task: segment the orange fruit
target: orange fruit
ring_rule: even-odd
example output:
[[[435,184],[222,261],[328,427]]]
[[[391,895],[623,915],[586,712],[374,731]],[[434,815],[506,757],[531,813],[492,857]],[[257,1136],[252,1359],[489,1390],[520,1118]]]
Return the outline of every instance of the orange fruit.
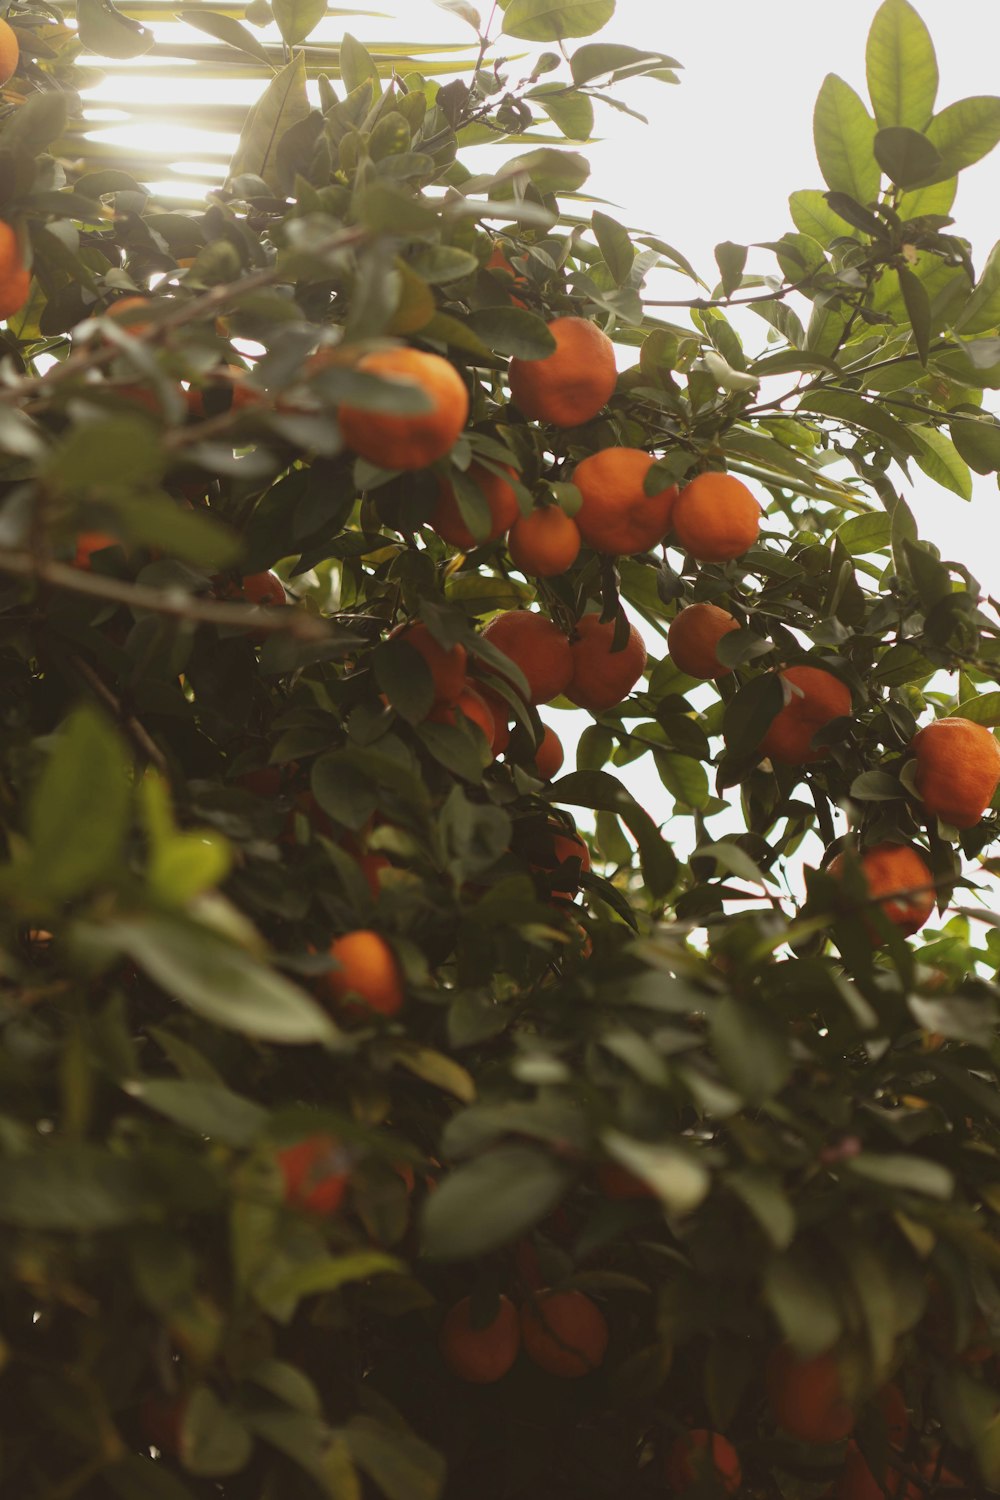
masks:
[[[19,58],[19,43],[15,32],[6,20],[0,20],[0,86],[6,85],[14,74],[18,66]]]
[[[978,822],[991,802],[1000,779],[1000,746],[989,728],[962,718],[942,718],[920,730],[909,745],[916,761],[916,784],[919,795],[928,813],[959,829],[970,828]]]
[[[508,539],[508,548],[512,562],[526,576],[552,577],[564,573],[577,558],[581,545],[581,536],[575,521],[556,505],[550,505],[536,509],[526,516],[521,515],[513,522]]]
[[[583,501],[574,519],[584,543],[604,555],[627,555],[646,551],[662,542],[668,531],[677,494],[677,487],[669,487],[652,496],[645,494],[644,482],[655,460],[643,450],[624,447],[603,448],[582,460],[573,471],[572,481],[580,491]]]
[[[483,637],[506,656],[520,669],[528,684],[529,702],[536,704],[549,701],[566,690],[573,668],[569,640],[547,616],[527,610],[512,610],[496,615],[483,630]]]
[[[466,689],[467,649],[459,643],[449,648],[441,646],[431,633],[426,625],[419,621],[412,624],[404,624],[391,632],[388,639],[399,642],[404,642],[418,652],[423,659],[432,677],[435,704],[454,704]]]
[[[849,1435],[854,1426],[854,1411],[844,1395],[838,1362],[833,1354],[828,1352],[809,1358],[799,1358],[789,1346],[783,1344],[772,1351],[765,1368],[765,1388],[772,1415],[779,1426],[791,1436],[804,1442],[817,1443],[836,1442]]]
[[[20,243],[16,232],[12,226],[4,221],[0,221],[0,320],[11,317],[23,307],[28,298],[32,274],[23,266]],[[0,30],[0,67],[3,59],[3,34]],[[6,26],[5,22],[0,22],[0,27]]]
[[[486,271],[497,270],[503,272],[503,281],[511,286],[524,288],[527,284],[527,278],[516,272],[505,252],[502,242],[498,240],[494,242],[490,257],[485,264]],[[509,290],[509,299],[513,306],[524,308],[526,304]]]
[[[509,721],[511,714],[510,706],[506,699],[487,684],[477,681],[475,690],[484,702],[494,721],[494,728],[491,748],[494,758],[506,750],[510,737]]]
[[[243,577],[238,592],[246,602],[256,605],[272,607],[287,605],[287,598],[282,581],[272,572],[266,571]]]
[[[879,902],[881,912],[906,936],[913,934],[928,920],[934,909],[935,900],[933,875],[921,856],[909,846],[883,843],[865,850],[860,857],[860,863],[871,897],[892,897]],[[836,878],[843,872],[845,856],[840,853],[829,863],[828,872]],[[882,941],[876,929],[866,923],[873,940]]]
[[[484,1327],[475,1327],[471,1318],[471,1297],[464,1297],[449,1310],[440,1333],[439,1345],[444,1361],[459,1378],[475,1384],[489,1384],[501,1379],[512,1366],[517,1356],[521,1340],[518,1316],[514,1306],[506,1296],[501,1295],[495,1318]]]
[[[702,1493],[714,1481],[712,1493],[734,1495],[738,1494],[742,1480],[742,1472],[738,1455],[732,1444],[721,1434],[704,1429],[693,1429],[677,1438],[667,1454],[666,1477],[672,1493],[680,1497],[692,1492]]]
[[[187,1404],[187,1396],[181,1393],[171,1396],[164,1393],[148,1394],[141,1402],[138,1411],[139,1426],[144,1438],[163,1453],[176,1457],[180,1455],[183,1423]]]
[[[320,1216],[332,1215],[339,1207],[345,1194],[349,1179],[343,1149],[335,1139],[325,1134],[316,1134],[294,1145],[278,1151],[277,1157],[283,1179],[285,1200],[290,1206]]]
[[[464,428],[470,407],[467,388],[453,365],[441,356],[409,348],[398,348],[368,354],[358,361],[357,369],[400,384],[419,387],[432,401],[431,411],[410,415],[395,415],[342,404],[338,409],[338,420],[346,446],[363,458],[385,469],[410,470],[425,468],[448,453]]]
[[[143,337],[155,326],[153,322],[140,320],[137,315],[150,306],[150,299],[144,296],[134,295],[122,298],[111,304],[106,310],[106,315],[121,323],[128,333],[135,337]]]
[[[522,1343],[528,1358],[547,1373],[563,1378],[578,1378],[596,1370],[603,1361],[609,1337],[606,1320],[594,1302],[579,1291],[557,1292],[542,1290],[532,1299],[521,1306],[520,1319]]]
[[[706,679],[730,675],[731,669],[719,662],[717,651],[719,641],[727,634],[740,628],[738,622],[729,612],[714,604],[704,602],[689,605],[679,612],[668,628],[667,644],[670,657],[679,670],[692,677]]]
[[[744,554],[759,535],[760,505],[746,485],[732,475],[716,472],[707,472],[697,476],[682,489],[673,507],[672,519],[674,532],[679,544],[698,561],[712,562],[732,560]]]
[[[453,704],[438,703],[428,716],[431,721],[455,725],[457,721],[456,715],[460,713],[468,720],[479,728],[492,749],[495,737],[495,722],[491,710],[478,691],[465,687]]]
[[[548,726],[543,726],[543,737],[534,754],[535,765],[542,780],[550,780],[557,775],[564,762],[564,752],[562,744],[555,732]]]
[[[615,621],[601,622],[596,613],[584,616],[577,624],[576,637],[571,643],[572,676],[565,692],[572,702],[592,712],[602,712],[620,704],[628,695],[641,677],[646,665],[647,656],[645,644],[634,625],[629,624],[629,634],[623,649],[614,651]]]
[[[556,895],[575,895],[579,888],[581,874],[589,872],[591,868],[590,850],[582,838],[574,832],[567,831],[560,823],[554,826],[553,849],[554,863],[548,867],[552,872],[549,881],[550,890]]]
[[[538,360],[511,358],[508,374],[511,399],[525,417],[565,428],[578,426],[596,416],[613,394],[618,378],[612,341],[594,324],[575,315],[550,320],[548,327],[556,343],[555,351]]]
[[[73,566],[86,570],[90,568],[91,557],[96,553],[108,548],[122,545],[118,539],[108,534],[94,531],[81,533],[77,537]]]
[[[426,524],[450,545],[466,551],[495,539],[507,531],[521,513],[516,494],[504,477],[473,461],[469,468],[468,477],[476,483],[486,499],[490,517],[489,532],[482,543],[477,543],[461,514],[453,486],[447,480],[439,480],[439,493],[435,508]],[[516,478],[515,469],[503,465],[504,473]]]
[[[605,1196],[613,1200],[629,1200],[656,1197],[648,1184],[634,1174],[625,1167],[615,1162],[604,1162],[598,1166],[596,1176],[598,1185]]]
[[[779,674],[784,688],[785,704],[776,715],[761,742],[761,753],[774,761],[794,765],[814,762],[829,755],[828,749],[811,746],[814,734],[836,719],[850,714],[852,705],[851,694],[846,685],[827,670],[808,665],[788,667]]]
[[[892,1500],[924,1500],[926,1492],[922,1486],[906,1479],[904,1475],[888,1464],[881,1480],[877,1479],[857,1445],[852,1441],[848,1446],[845,1464],[833,1493],[833,1500],[886,1500],[887,1495]],[[942,1484],[946,1482],[942,1473]]]
[[[909,1415],[905,1398],[899,1386],[890,1382],[875,1395],[874,1402],[880,1413],[885,1426],[887,1438],[892,1448],[903,1449],[910,1426]]]
[[[398,962],[390,946],[380,934],[364,928],[347,933],[330,944],[329,954],[337,966],[322,978],[321,985],[328,997],[337,1003],[351,996],[358,996],[369,1009],[387,1016],[395,1015],[404,1003],[404,984]]]

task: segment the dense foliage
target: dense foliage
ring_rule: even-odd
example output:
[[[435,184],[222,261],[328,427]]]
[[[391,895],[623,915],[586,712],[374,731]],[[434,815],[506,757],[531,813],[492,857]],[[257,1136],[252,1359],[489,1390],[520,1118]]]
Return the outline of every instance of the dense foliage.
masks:
[[[0,647],[3,941],[0,1004],[0,1490],[21,1500],[361,1500],[568,1500],[972,1496],[1000,1486],[1000,1177],[997,924],[977,893],[995,834],[1000,623],[969,567],[922,542],[900,487],[917,470],[960,496],[1000,467],[1000,428],[982,402],[1000,383],[1000,248],[978,269],[949,217],[959,173],[1000,141],[1000,98],[963,99],[937,110],[934,47],[908,0],[885,0],[868,38],[868,104],[841,78],[826,78],[813,121],[823,187],[794,192],[769,276],[748,273],[746,246],[720,244],[715,287],[700,281],[679,250],[585,205],[582,144],[626,77],[677,82],[672,59],[595,40],[614,0],[503,0],[486,23],[465,0],[446,0],[481,36],[475,67],[444,85],[344,39],[312,105],[302,44],[325,12],[310,0],[273,0],[288,55],[246,123],[227,186],[197,214],[164,207],[121,169],[89,170],[71,155],[75,34],[31,1],[10,15],[21,51],[0,127],[0,302],[9,299],[0,400]],[[127,18],[81,0],[81,41],[122,55],[146,45]],[[590,715],[571,770],[538,715],[553,730],[573,702]],[[645,809],[615,773],[643,757],[663,788]],[[201,24],[252,56],[253,33],[221,11]],[[494,172],[471,172],[459,151],[490,141],[507,148]],[[668,322],[643,281],[666,268],[679,288]],[[760,316],[761,354],[726,314],[740,305]]]

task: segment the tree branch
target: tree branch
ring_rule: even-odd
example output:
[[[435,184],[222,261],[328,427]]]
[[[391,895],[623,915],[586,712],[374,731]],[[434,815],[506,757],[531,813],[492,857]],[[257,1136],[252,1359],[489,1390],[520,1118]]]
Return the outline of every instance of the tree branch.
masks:
[[[136,717],[125,710],[121,702],[96,671],[85,659],[74,653],[69,658],[71,665],[84,679],[95,693],[112,711],[116,719],[127,732],[146,759],[165,775],[169,772],[166,759],[143,725]]]

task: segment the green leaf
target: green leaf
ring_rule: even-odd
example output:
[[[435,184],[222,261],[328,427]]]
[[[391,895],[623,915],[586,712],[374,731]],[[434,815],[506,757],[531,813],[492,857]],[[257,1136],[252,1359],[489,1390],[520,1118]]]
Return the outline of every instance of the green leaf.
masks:
[[[338,1030],[314,1000],[250,953],[195,922],[175,917],[151,915],[117,923],[104,930],[161,988],[204,1019],[247,1036],[289,1044],[332,1043]]]
[[[793,1240],[796,1227],[796,1216],[792,1205],[782,1187],[779,1175],[763,1167],[748,1166],[729,1172],[724,1179],[728,1188],[738,1196],[756,1219],[775,1247],[780,1250],[786,1250]]]
[[[614,16],[615,0],[511,0],[504,11],[502,29],[508,36],[535,42],[552,42],[571,37],[589,36],[600,30]]]
[[[525,173],[540,194],[565,192],[576,192],[590,176],[589,162],[579,153],[544,147],[511,159],[502,170],[505,179]]]
[[[657,749],[653,751],[657,771],[665,787],[677,800],[695,808],[703,808],[709,800],[709,789],[707,772],[702,762],[689,756],[668,753]]]
[[[726,241],[715,246],[715,258],[719,268],[724,296],[730,296],[741,284],[748,253],[747,246]]]
[[[745,684],[727,704],[723,718],[722,732],[730,753],[741,759],[750,755],[756,750],[785,701],[781,681],[777,673],[764,673]]]
[[[682,66],[678,61],[666,55],[635,48],[627,45],[610,43],[585,44],[574,52],[570,59],[571,72],[575,83],[579,85],[609,74],[611,82],[640,74],[651,74],[661,78],[664,72]]]
[[[309,1260],[288,1269],[285,1265],[262,1281],[259,1288],[262,1299],[268,1303],[298,1302],[302,1298],[332,1292],[344,1286],[380,1275],[405,1273],[406,1267],[398,1259],[378,1250],[361,1250],[352,1253]]]
[[[919,445],[915,454],[915,461],[924,473],[941,485],[966,500],[972,500],[972,479],[968,466],[960,457],[952,442],[937,428],[923,427],[918,430],[910,429]]]
[[[556,1206],[572,1182],[570,1170],[547,1153],[520,1145],[499,1147],[450,1173],[425,1203],[423,1215],[423,1246],[425,1255],[436,1260],[460,1260],[484,1254],[516,1239]]]
[[[864,1152],[845,1163],[845,1169],[855,1175],[880,1185],[943,1200],[951,1198],[955,1188],[954,1177],[949,1169],[936,1161],[910,1154],[880,1155],[870,1152]]]
[[[851,782],[850,795],[853,800],[880,802],[902,798],[904,794],[901,785],[896,778],[885,772],[875,770],[861,773]]]
[[[842,1314],[827,1268],[819,1269],[804,1250],[793,1248],[784,1254],[771,1259],[764,1271],[764,1298],[774,1314],[786,1338],[801,1357],[811,1357],[830,1349],[836,1342],[841,1332]]]
[[[30,1229],[88,1233],[116,1229],[146,1217],[149,1210],[148,1185],[136,1163],[100,1147],[79,1145],[52,1146],[0,1161],[0,1222]]]
[[[627,231],[617,220],[595,209],[591,222],[594,235],[605,262],[617,285],[623,285],[631,274],[635,257],[635,251]]]
[[[940,154],[926,136],[915,130],[902,126],[891,126],[879,130],[874,139],[874,154],[883,171],[895,185],[904,189],[915,188],[925,183],[935,183],[942,180],[942,160]]]
[[[283,39],[287,45],[294,46],[306,39],[327,13],[327,0],[271,0],[271,10]]]
[[[235,48],[267,66],[273,72],[272,60],[267,48],[246,27],[233,17],[220,13],[192,8],[186,8],[178,12],[179,18],[188,24]]]
[[[286,131],[309,115],[311,107],[307,94],[307,76],[305,54],[299,51],[272,80],[248,116],[229,168],[230,180],[246,173],[262,178],[275,193],[281,190],[277,151],[279,142]]]
[[[377,66],[365,46],[354,38],[350,33],[345,32],[341,40],[339,59],[340,74],[348,94],[352,93],[363,84],[370,81],[373,89],[373,97],[377,99],[381,96],[382,89]]]
[[[821,87],[814,110],[813,125],[815,149],[823,177],[830,189],[846,193],[863,205],[877,198],[880,181],[880,170],[873,151],[876,128],[861,99],[851,87],[835,74],[828,74]]]
[[[556,347],[555,340],[543,318],[526,310],[512,307],[482,308],[469,316],[468,323],[476,336],[489,349],[498,354],[515,356],[520,359],[533,360],[544,358],[552,353]]]
[[[929,355],[931,331],[931,304],[926,290],[923,284],[914,273],[904,266],[898,266],[897,271],[898,282],[901,291],[921,364],[926,367]]]
[[[526,97],[538,105],[568,139],[583,141],[588,140],[594,128],[594,109],[592,101],[586,94],[580,93],[561,84],[551,82],[538,85],[527,93]]]
[[[931,120],[938,87],[938,67],[933,43],[926,26],[908,0],[884,0],[874,18],[867,40],[866,69],[869,93],[878,125],[883,128],[901,126],[923,132]]]
[[[197,1135],[219,1140],[238,1149],[252,1146],[267,1126],[267,1110],[223,1086],[210,1083],[171,1079],[154,1079],[127,1084],[126,1091],[131,1097]]]
[[[961,702],[954,712],[954,717],[964,718],[976,723],[992,727],[1000,724],[1000,692],[991,691],[974,695]]]
[[[102,1477],[112,1493],[120,1500],[194,1500],[192,1491],[175,1476],[168,1471],[162,1461],[131,1453],[118,1462],[109,1465],[102,1470]]]
[[[224,1407],[217,1395],[207,1385],[200,1385],[191,1392],[184,1403],[181,1433],[181,1448],[185,1468],[192,1474],[207,1477],[222,1477],[237,1473],[249,1461],[253,1447],[252,1436],[231,1409]]]
[[[110,0],[77,0],[77,24],[80,43],[85,50],[106,57],[118,59],[130,59],[146,53],[153,46],[155,38],[152,31],[117,10]]]
[[[984,414],[982,418],[963,418],[953,417],[949,425],[950,434],[955,447],[960,456],[975,472],[984,475],[1000,470],[1000,426],[995,419]]]
[[[991,250],[978,282],[971,292],[967,301],[955,319],[956,330],[966,336],[996,330],[1000,325],[1000,242],[996,242]]]
[[[436,1450],[401,1425],[387,1425],[367,1416],[354,1416],[343,1430],[352,1459],[369,1477],[387,1500],[437,1500],[443,1490],[446,1474],[445,1460]]]
[[[942,159],[941,180],[949,178],[987,155],[1000,140],[1000,98],[993,96],[973,96],[948,106],[933,118],[926,130],[927,137],[939,152]]]
[[[358,217],[366,227],[376,232],[420,233],[431,229],[438,223],[438,216],[433,207],[422,198],[396,188],[385,182],[376,181],[357,195],[356,204]]]
[[[636,839],[645,880],[654,896],[666,895],[677,878],[677,859],[649,815],[617,779],[604,771],[575,771],[561,778],[548,791],[549,800],[561,805],[577,805],[616,814],[627,827]]]
[[[138,487],[147,487],[159,479],[165,465],[165,456],[149,423],[139,418],[113,416],[75,425],[52,450],[43,471],[49,483],[62,493],[85,495],[97,498],[126,495]],[[108,455],[111,451],[117,456],[113,466],[108,464]]]
[[[131,799],[128,762],[120,739],[98,712],[86,706],[75,711],[66,722],[31,797],[28,813],[28,833],[32,871],[46,895],[55,900],[69,900],[91,889],[119,866]]]
[[[779,1092],[791,1072],[792,1062],[787,1037],[766,1012],[743,997],[737,998],[728,996],[711,1013],[711,1030],[714,1049],[728,1078],[746,1101],[752,1104],[761,1104]]]
[[[602,1134],[602,1142],[611,1156],[651,1188],[670,1214],[684,1214],[692,1211],[706,1198],[711,1186],[711,1177],[705,1165],[700,1162],[692,1150],[661,1142],[652,1144],[629,1137],[614,1129]]]
[[[870,512],[865,514],[852,517],[842,523],[835,534],[847,552],[853,556],[882,551],[888,546],[891,532],[891,520],[884,512]]]
[[[467,0],[435,0],[436,4],[441,8],[457,16],[468,24],[478,33],[482,33],[482,19],[477,9]]]
[[[434,703],[434,682],[426,660],[405,638],[384,642],[373,652],[371,660],[377,684],[395,710],[411,724],[417,724],[427,717]]]
[[[789,206],[793,223],[800,232],[811,237],[824,247],[829,245],[833,240],[850,234],[853,227],[832,209],[825,194],[820,189],[794,191],[789,198]]]

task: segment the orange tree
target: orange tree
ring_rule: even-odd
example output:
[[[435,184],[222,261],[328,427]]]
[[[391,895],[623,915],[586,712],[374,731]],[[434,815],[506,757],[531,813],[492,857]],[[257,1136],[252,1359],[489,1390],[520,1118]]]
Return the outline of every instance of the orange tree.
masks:
[[[29,0],[10,15],[20,52],[0,132],[0,287],[7,316],[0,404],[3,977],[0,995],[0,1488],[21,1500],[360,1500],[548,1500],[980,1496],[1000,1484],[996,923],[976,896],[996,830],[999,625],[970,568],[923,543],[899,485],[916,469],[957,494],[1000,467],[1000,429],[982,399],[1000,384],[1000,257],[976,271],[949,215],[958,174],[1000,140],[1000,98],[937,104],[933,44],[907,0],[885,0],[867,44],[868,104],[837,76],[823,83],[813,125],[823,187],[794,193],[771,275],[748,274],[745,246],[718,246],[718,283],[671,302],[643,301],[654,268],[695,276],[677,249],[582,206],[593,111],[630,74],[676,82],[670,58],[595,39],[614,0],[506,0],[488,18],[448,0],[481,34],[476,67],[447,84],[389,67],[346,36],[311,106],[302,49],[318,7],[274,3],[289,55],[246,123],[228,184],[201,213],[165,209],[122,170],[86,171],[66,148],[75,37]],[[81,7],[81,39],[111,51],[130,24],[109,7]],[[573,703],[589,716],[572,767],[551,721]],[[463,166],[459,148],[491,139],[514,147],[493,173]],[[641,758],[662,785],[643,807],[616,772]],[[737,305],[761,316],[762,354],[727,317]],[[223,14],[210,24],[239,46],[251,35]]]

